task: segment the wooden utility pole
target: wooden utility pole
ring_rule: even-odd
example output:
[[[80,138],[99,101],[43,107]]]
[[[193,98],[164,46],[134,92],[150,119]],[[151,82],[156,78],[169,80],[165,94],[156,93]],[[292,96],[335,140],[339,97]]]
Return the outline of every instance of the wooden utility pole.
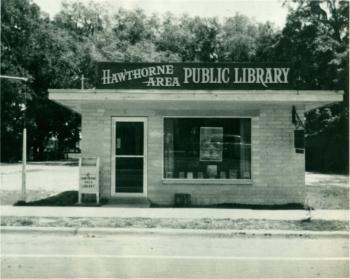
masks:
[[[83,74],[81,76],[81,88],[83,91],[84,87],[84,80],[88,78],[85,78]]]
[[[23,133],[22,152],[22,178],[21,197],[21,201],[26,201],[26,171],[27,155],[26,157],[27,149],[27,134],[26,127],[24,127],[23,129]]]

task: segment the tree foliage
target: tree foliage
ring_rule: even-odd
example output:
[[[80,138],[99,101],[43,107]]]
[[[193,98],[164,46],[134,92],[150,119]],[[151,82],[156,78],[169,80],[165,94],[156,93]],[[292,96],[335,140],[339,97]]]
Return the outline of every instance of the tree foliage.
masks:
[[[291,61],[296,70],[297,77],[300,81],[299,87],[307,89],[330,89],[343,90],[345,93],[343,102],[329,105],[306,113],[307,151],[307,168],[312,168],[323,171],[327,170],[348,171],[348,147],[349,143],[348,120],[349,74],[349,1],[325,0],[316,1],[308,0],[291,0],[284,3],[289,7],[287,21],[276,48],[276,56],[282,61]],[[315,158],[313,162],[308,160],[311,156]],[[318,163],[321,166],[315,167]]]
[[[224,61],[265,62],[286,61],[293,66],[301,87],[305,89],[341,89],[348,93],[348,1],[324,0],[286,0],[284,4],[289,10],[285,27],[280,31],[270,22],[258,23],[241,14],[235,14],[221,21],[216,18],[192,17],[187,15],[175,16],[170,13],[162,15],[148,15],[142,10],[128,10],[122,9],[112,12],[98,2],[64,2],[61,10],[52,20],[41,13],[39,7],[28,0],[3,0],[1,8],[1,74],[31,77],[27,84],[15,81],[1,79],[2,160],[18,160],[24,111],[24,103],[26,103],[26,124],[29,131],[29,145],[35,159],[43,159],[45,147],[50,138],[54,137],[58,139],[60,152],[73,148],[79,139],[79,116],[47,99],[48,88],[79,88],[81,74],[85,76],[85,87],[94,88],[94,61],[139,62],[209,62]],[[348,111],[346,103],[341,103],[307,113],[306,129],[309,135],[337,133],[340,138],[347,138],[347,127]]]
[[[284,61],[290,61],[296,67],[298,76],[300,77],[303,88],[312,89],[344,89],[348,87],[347,77],[348,51],[349,30],[348,29],[348,1],[324,0],[317,1],[309,0],[304,1],[294,0],[284,2],[290,8],[286,24],[281,35],[275,55]]]
[[[1,128],[2,160],[16,160],[20,159],[22,130],[24,121],[28,131],[28,148],[35,159],[43,159],[43,154],[47,140],[51,137],[64,138],[65,129],[69,128],[71,132],[69,136],[78,141],[79,131],[78,124],[79,116],[47,100],[47,88],[52,87],[69,87],[72,83],[70,79],[76,68],[77,57],[74,52],[76,48],[70,35],[63,29],[59,29],[46,17],[42,16],[38,6],[27,1],[13,0],[10,1],[2,1],[1,10],[1,73],[7,75],[30,77],[29,82],[25,83],[11,80],[1,79],[1,114],[2,124]],[[64,140],[59,148],[64,149]]]

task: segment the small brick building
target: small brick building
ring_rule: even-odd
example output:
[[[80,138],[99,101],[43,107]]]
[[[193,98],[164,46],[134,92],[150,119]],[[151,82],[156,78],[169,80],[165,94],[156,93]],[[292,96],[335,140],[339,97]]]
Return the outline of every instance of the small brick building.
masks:
[[[299,128],[295,126],[295,114],[302,118],[305,111],[327,104],[342,101],[342,92],[328,91],[307,91],[288,89],[271,89],[263,87],[258,89],[240,88],[224,88],[213,79],[209,89],[194,85],[182,86],[185,80],[183,76],[178,80],[180,86],[166,81],[161,85],[151,84],[151,88],[145,88],[145,84],[129,84],[123,88],[121,80],[115,75],[115,84],[106,78],[106,71],[100,79],[104,79],[108,86],[97,89],[86,90],[68,89],[50,89],[48,98],[80,113],[82,117],[82,157],[100,157],[100,187],[101,197],[111,200],[134,197],[146,199],[154,204],[161,205],[173,205],[176,192],[190,194],[192,205],[207,205],[229,203],[268,205],[305,202],[305,161],[304,152],[296,152],[294,131]],[[147,63],[148,71],[140,72],[140,81],[144,80],[152,76],[149,71],[150,67]],[[137,64],[123,69],[124,73],[131,67],[136,68],[141,66]],[[222,75],[222,81],[229,80],[228,70],[226,76]],[[168,76],[176,76],[177,72],[173,70]],[[202,77],[208,84],[211,80]],[[195,65],[203,68],[202,64]]]

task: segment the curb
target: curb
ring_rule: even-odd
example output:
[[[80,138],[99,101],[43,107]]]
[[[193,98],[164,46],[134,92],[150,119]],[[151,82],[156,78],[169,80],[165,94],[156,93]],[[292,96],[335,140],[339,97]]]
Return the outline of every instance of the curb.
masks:
[[[146,235],[191,236],[222,237],[246,236],[275,237],[344,237],[349,238],[349,232],[345,231],[303,231],[281,230],[205,230],[183,229],[157,229],[151,228],[147,229],[141,228],[78,228],[56,227],[30,227],[8,226],[0,226],[1,233],[16,233],[49,234],[93,236],[98,235],[122,235],[120,234]]]
[[[43,234],[51,234],[70,235],[76,235],[78,230],[78,228],[58,227],[40,227],[20,226],[1,226],[0,229],[1,234],[8,233],[22,233]]]

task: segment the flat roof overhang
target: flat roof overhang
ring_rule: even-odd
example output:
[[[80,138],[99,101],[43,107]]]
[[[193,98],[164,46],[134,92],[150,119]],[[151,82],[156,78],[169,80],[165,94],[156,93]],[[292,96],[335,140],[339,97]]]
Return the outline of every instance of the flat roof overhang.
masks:
[[[49,89],[49,99],[73,110],[79,113],[81,112],[81,107],[85,105],[106,106],[113,106],[121,102],[126,103],[161,104],[166,106],[167,104],[174,109],[174,104],[182,103],[191,104],[195,106],[221,104],[225,106],[258,108],[263,105],[268,105],[275,104],[286,105],[305,106],[306,110],[310,110],[328,104],[343,101],[343,91],[320,90],[156,90],[152,89],[148,90],[117,90],[111,89],[107,90],[95,89],[88,90],[70,89]]]

